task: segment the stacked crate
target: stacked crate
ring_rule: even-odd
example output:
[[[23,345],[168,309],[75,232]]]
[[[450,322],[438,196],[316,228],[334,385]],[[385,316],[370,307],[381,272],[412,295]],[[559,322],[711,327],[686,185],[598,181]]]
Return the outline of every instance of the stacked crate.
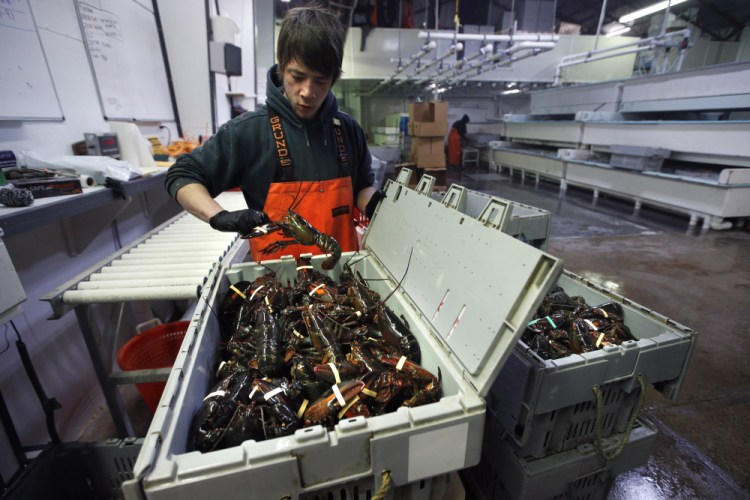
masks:
[[[479,465],[463,472],[465,481],[476,497],[485,500],[555,498],[605,499],[616,474],[645,464],[657,434],[657,430],[640,416],[645,388],[650,384],[670,399],[676,399],[683,382],[696,337],[694,332],[664,316],[564,269],[557,282],[570,296],[582,296],[590,306],[612,301],[620,303],[624,311],[624,320],[636,339],[583,354],[576,354],[553,360],[543,359],[521,340],[502,368],[487,397],[487,411],[482,458]]]
[[[409,112],[408,131],[411,138],[410,161],[416,164],[416,167],[424,173],[435,177],[437,186],[445,187],[446,161],[444,139],[448,132],[448,102],[416,102],[409,105]]]
[[[480,463],[462,471],[462,479],[473,497],[481,500],[526,499],[605,499],[617,474],[646,464],[657,435],[657,428],[641,416],[645,388],[650,385],[669,399],[676,399],[682,386],[696,340],[695,332],[662,315],[564,269],[556,283],[571,296],[581,296],[591,306],[613,301],[622,305],[624,321],[636,339],[587,353],[551,360],[543,359],[520,339],[502,367],[486,398],[487,410]],[[502,231],[545,251],[550,224],[549,213],[454,185],[442,195],[432,197],[474,219],[483,220],[486,213],[496,213],[494,219]]]

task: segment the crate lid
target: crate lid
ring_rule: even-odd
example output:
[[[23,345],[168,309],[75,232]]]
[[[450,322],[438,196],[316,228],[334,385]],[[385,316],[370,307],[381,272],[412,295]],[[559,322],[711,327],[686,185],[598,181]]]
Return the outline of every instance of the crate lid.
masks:
[[[502,232],[502,223],[510,207],[508,201],[492,197],[477,219],[444,205],[426,193],[410,189],[403,183],[390,181],[386,188],[386,198],[382,201],[365,234],[364,247],[380,261],[396,283],[402,280],[401,289],[432,327],[432,333],[443,345],[481,396],[485,396],[498,373],[522,334],[542,299],[557,279],[562,269],[561,261]]]

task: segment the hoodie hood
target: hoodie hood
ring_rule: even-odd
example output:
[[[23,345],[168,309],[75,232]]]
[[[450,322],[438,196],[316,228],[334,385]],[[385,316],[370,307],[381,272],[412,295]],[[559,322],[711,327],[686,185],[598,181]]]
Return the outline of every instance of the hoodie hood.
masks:
[[[304,127],[303,121],[295,114],[289,101],[283,94],[283,84],[277,76],[277,71],[278,65],[273,65],[267,73],[266,104],[280,115],[284,123],[297,127]],[[316,116],[312,121],[321,119],[323,123],[328,123],[338,110],[337,98],[329,91]]]

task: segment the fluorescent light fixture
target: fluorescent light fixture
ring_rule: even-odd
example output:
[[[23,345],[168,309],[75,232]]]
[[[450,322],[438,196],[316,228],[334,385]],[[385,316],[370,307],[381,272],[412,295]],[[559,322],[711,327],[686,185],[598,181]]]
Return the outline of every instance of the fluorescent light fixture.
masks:
[[[501,95],[509,95],[519,93],[521,92],[521,90],[516,88],[517,89],[511,89],[501,92]]]
[[[631,28],[627,26],[620,28],[609,32],[605,34],[605,38],[607,38],[621,35],[629,31],[630,31]]]
[[[665,10],[668,4],[671,7],[682,3],[687,0],[671,0],[671,2],[667,0],[668,1],[662,1],[652,5],[623,16],[618,19],[618,23],[627,23],[656,12]]]

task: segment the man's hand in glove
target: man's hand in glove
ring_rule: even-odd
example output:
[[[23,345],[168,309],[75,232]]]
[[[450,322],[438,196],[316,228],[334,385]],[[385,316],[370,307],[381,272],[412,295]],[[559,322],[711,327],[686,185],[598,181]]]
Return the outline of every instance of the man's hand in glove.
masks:
[[[224,210],[216,214],[210,218],[209,223],[213,229],[226,232],[236,232],[242,235],[247,235],[256,227],[270,222],[269,218],[264,212],[252,209],[246,209],[231,212]]]
[[[372,195],[365,208],[365,214],[368,219],[372,219],[375,211],[380,201],[386,198],[386,194],[381,190],[376,190]]]

